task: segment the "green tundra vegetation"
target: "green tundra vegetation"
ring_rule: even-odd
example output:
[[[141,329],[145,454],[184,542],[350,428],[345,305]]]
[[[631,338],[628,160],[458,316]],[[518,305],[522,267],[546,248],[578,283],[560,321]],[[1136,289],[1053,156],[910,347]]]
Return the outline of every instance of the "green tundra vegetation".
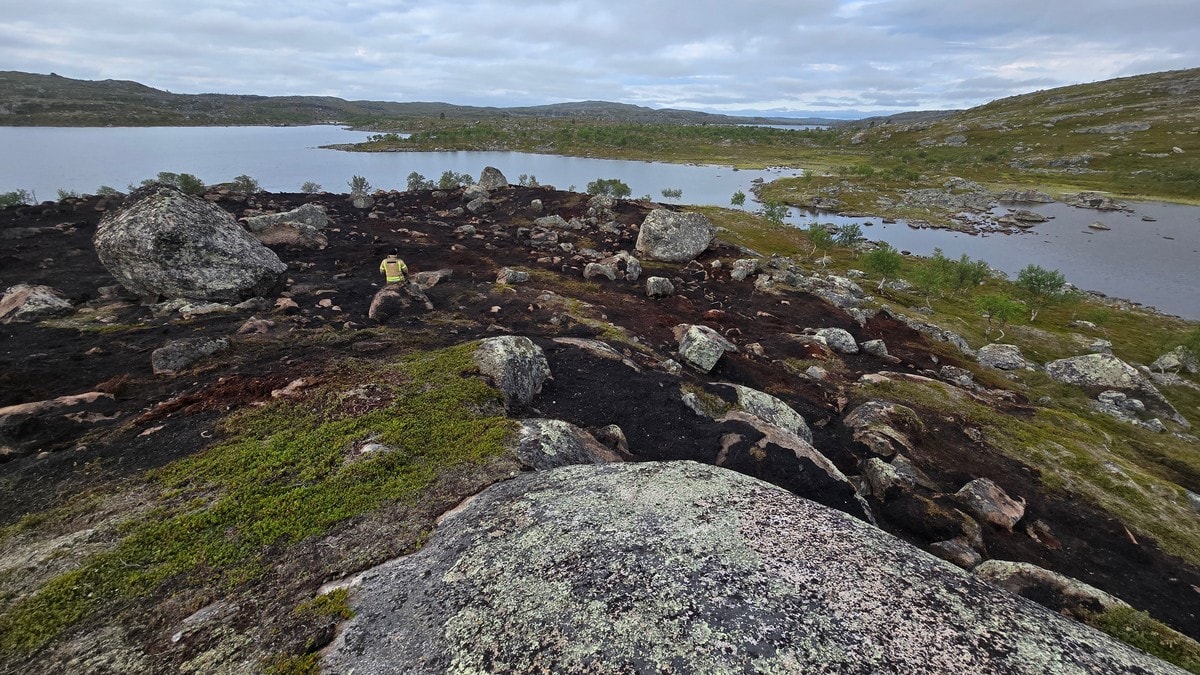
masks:
[[[905,190],[942,187],[950,178],[968,179],[992,190],[1037,189],[1057,195],[1088,190],[1104,191],[1118,197],[1200,203],[1200,68],[1065,87],[1007,98],[958,113],[909,118],[866,120],[827,128],[799,130],[712,124],[655,124],[568,119],[530,119],[524,118],[371,120],[366,127],[409,131],[407,139],[394,131],[376,134],[366,143],[344,147],[364,151],[503,150],[592,157],[720,164],[749,168],[785,165],[804,168],[805,176],[778,179],[760,189],[761,200],[797,206],[810,206],[817,197],[837,198],[845,210],[945,222],[951,213],[926,206],[905,207],[901,198]]]

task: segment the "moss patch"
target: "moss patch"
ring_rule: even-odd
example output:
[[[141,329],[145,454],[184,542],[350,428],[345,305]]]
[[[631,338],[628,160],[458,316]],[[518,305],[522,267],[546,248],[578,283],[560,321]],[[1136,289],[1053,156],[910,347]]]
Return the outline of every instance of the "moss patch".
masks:
[[[1193,673],[1200,673],[1200,644],[1184,635],[1151,618],[1148,613],[1139,611],[1128,607],[1116,607],[1091,617],[1086,623],[1112,636]]]
[[[298,400],[276,401],[232,415],[223,424],[231,439],[151,473],[148,481],[159,490],[159,506],[142,519],[128,524],[116,549],[90,557],[76,569],[51,580],[36,595],[19,600],[0,615],[0,649],[10,654],[31,652],[107,604],[147,596],[167,582],[235,588],[262,576],[270,559],[307,538],[320,535],[336,525],[390,503],[415,501],[444,471],[500,453],[513,424],[503,417],[500,395],[478,378],[468,377],[474,343],[438,351],[421,353],[391,362],[344,361],[333,369],[326,386]],[[381,449],[355,457],[356,451],[369,441]]]

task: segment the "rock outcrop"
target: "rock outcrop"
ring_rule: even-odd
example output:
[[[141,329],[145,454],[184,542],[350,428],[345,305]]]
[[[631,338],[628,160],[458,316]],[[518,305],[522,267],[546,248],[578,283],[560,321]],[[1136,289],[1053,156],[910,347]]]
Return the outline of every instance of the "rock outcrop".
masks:
[[[481,173],[477,184],[485,190],[492,191],[508,187],[509,183],[503,173],[498,169],[491,166],[486,166]]]
[[[524,475],[489,488],[445,520],[423,550],[365,572],[350,596],[355,614],[326,653],[324,665],[331,672],[379,673],[508,672],[673,672],[1172,673],[1178,670],[1085,626],[1025,602],[860,521],[745,476],[689,462],[572,466]]]
[[[641,226],[636,244],[636,250],[647,257],[656,260],[681,263],[690,261],[705,251],[715,238],[715,229],[707,217],[698,213],[683,213],[662,209],[656,209],[646,216]]]
[[[976,354],[977,361],[982,365],[1001,370],[1018,370],[1026,368],[1028,364],[1017,345],[997,343],[993,343],[981,347]]]
[[[620,457],[586,431],[572,424],[559,420],[534,418],[522,420],[514,451],[518,458],[526,465],[536,470],[543,470],[577,464],[597,464],[621,461]]]
[[[185,298],[195,300],[236,301],[252,297],[269,295],[288,266],[236,222],[230,214],[216,206],[169,188],[160,188],[145,194],[122,210],[105,216],[98,226],[93,242],[101,262],[126,289],[143,297]]]
[[[328,240],[321,230],[325,228],[328,222],[328,217],[325,210],[321,205],[305,204],[297,208],[285,212],[246,217],[242,221],[250,232],[263,244],[292,246],[304,248],[322,249],[328,245]]]

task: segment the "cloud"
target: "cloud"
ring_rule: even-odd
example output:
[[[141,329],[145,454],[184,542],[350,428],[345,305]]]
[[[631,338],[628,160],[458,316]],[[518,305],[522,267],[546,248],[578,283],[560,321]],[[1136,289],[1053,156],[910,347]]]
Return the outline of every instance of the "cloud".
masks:
[[[358,99],[446,101],[459,104],[510,106],[593,99],[721,111],[858,111],[867,113],[905,109],[960,108],[1035,89],[1200,64],[1200,42],[1194,39],[1194,25],[1200,25],[1200,4],[1190,0],[1091,0],[964,0],[950,7],[939,0],[756,0],[739,4],[715,0],[584,3],[577,0],[354,1],[340,5],[312,0],[213,0],[201,4],[139,0],[100,4],[85,0],[46,0],[24,6],[20,15],[0,26],[0,64],[5,68],[93,79],[126,79],[177,92],[331,95]]]

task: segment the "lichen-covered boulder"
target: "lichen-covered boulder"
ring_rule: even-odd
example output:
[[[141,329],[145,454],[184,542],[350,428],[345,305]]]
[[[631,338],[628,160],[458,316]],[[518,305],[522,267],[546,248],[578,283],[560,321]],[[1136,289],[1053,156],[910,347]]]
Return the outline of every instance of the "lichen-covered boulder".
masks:
[[[812,443],[812,433],[803,417],[786,403],[776,397],[751,388],[735,384],[730,384],[737,396],[737,405],[747,412],[765,421],[780,427],[796,435],[808,443]]]
[[[976,354],[977,361],[982,365],[1001,370],[1017,370],[1026,368],[1027,363],[1017,345],[998,343],[991,343],[980,348]]]
[[[543,470],[576,464],[596,464],[621,461],[619,456],[583,429],[561,420],[535,418],[522,420],[514,448],[515,455],[526,465],[536,470]]]
[[[509,187],[509,183],[503,173],[497,168],[490,166],[486,166],[482,171],[477,184],[484,189],[490,191]]]
[[[694,259],[706,250],[714,239],[716,230],[707,217],[698,213],[683,213],[662,209],[655,209],[648,214],[642,223],[636,243],[636,250],[644,256],[655,260],[684,263]]]
[[[324,229],[328,223],[328,216],[324,207],[316,204],[304,204],[295,209],[278,213],[244,217],[242,221],[250,232],[257,234],[264,232],[282,224],[291,224],[307,226],[316,230]]]
[[[858,406],[845,416],[842,423],[852,431],[855,440],[864,444],[873,452],[884,457],[891,457],[899,452],[902,448],[912,452],[914,439],[924,433],[924,426],[918,414],[909,407],[889,401],[868,401]]]
[[[7,289],[0,300],[0,323],[35,321],[70,314],[75,310],[72,304],[58,289],[42,285],[18,284]]]
[[[1116,389],[1155,389],[1150,381],[1136,369],[1111,354],[1095,353],[1056,360],[1046,364],[1046,373],[1053,379],[1070,385]]]
[[[678,354],[687,364],[691,365],[704,372],[710,372],[726,351],[737,351],[737,347],[714,330],[706,326],[700,325],[681,326],[682,332],[679,338]]]
[[[1088,584],[1030,563],[999,560],[989,560],[979,564],[973,571],[978,577],[1018,595],[1029,598],[1056,611],[1061,611],[1082,620],[1088,615],[1115,608],[1129,608],[1128,604],[1116,597]]]
[[[845,354],[857,354],[859,351],[859,347],[853,336],[847,331],[843,329],[830,327],[817,330],[816,335],[824,339],[830,348],[838,352]]]
[[[573,466],[525,474],[491,487],[443,521],[423,550],[364,572],[349,596],[354,615],[325,653],[326,671],[357,674],[475,672],[877,673],[1173,673],[1179,670],[1090,628],[1026,602],[861,521],[747,476],[690,461]]]
[[[279,283],[286,266],[276,255],[236,222],[229,213],[214,205],[170,188],[161,188],[145,194],[117,212],[106,214],[92,239],[101,262],[126,289],[143,297],[185,298],[194,300],[239,301],[251,297],[268,295]]]
[[[675,290],[674,286],[670,280],[664,277],[654,276],[646,278],[646,296],[652,298],[657,298],[666,297],[674,294]]]
[[[1149,367],[1160,372],[1167,371],[1177,372],[1181,370],[1185,370],[1190,373],[1200,373],[1200,359],[1184,346],[1179,346],[1159,356]]]
[[[482,373],[490,378],[503,395],[507,406],[525,405],[541,391],[541,387],[551,374],[548,362],[542,349],[526,336],[501,336],[482,340],[474,354],[474,361]]]

